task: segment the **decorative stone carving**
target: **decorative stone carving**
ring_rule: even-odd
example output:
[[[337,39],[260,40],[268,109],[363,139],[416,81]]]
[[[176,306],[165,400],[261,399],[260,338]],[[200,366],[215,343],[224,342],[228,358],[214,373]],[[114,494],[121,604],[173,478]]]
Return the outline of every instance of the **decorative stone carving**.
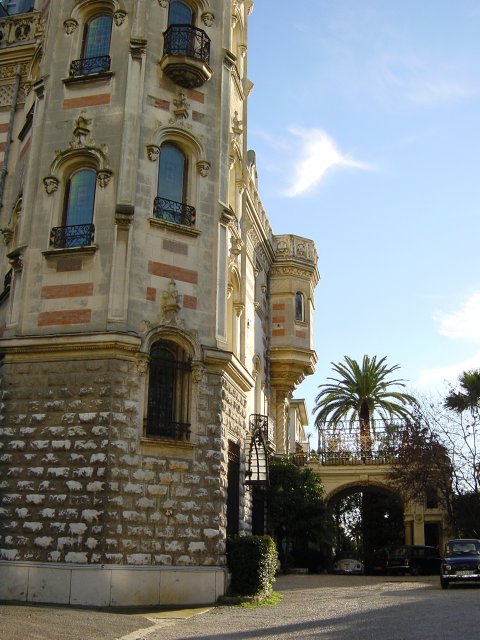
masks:
[[[126,16],[127,15],[125,11],[121,10],[117,10],[113,15],[114,22],[117,27],[121,26],[125,20]]]
[[[289,245],[286,240],[279,240],[277,243],[276,249],[276,253],[279,254],[284,254],[288,253],[290,249]]]
[[[136,366],[136,368],[138,375],[143,376],[145,375],[148,369],[148,360],[144,359],[137,361]]]
[[[168,0],[158,0],[160,7],[165,8],[168,6]]]
[[[48,176],[43,179],[43,181],[46,193],[50,195],[56,191],[57,191],[59,185],[59,181],[56,177],[52,176]]]
[[[199,174],[203,177],[207,177],[209,174],[211,166],[209,162],[205,160],[204,160],[197,162],[197,169]]]
[[[242,303],[234,303],[233,307],[234,309],[235,315],[236,313],[237,318],[240,318],[244,311],[245,307],[246,306]]]
[[[203,365],[197,364],[199,365],[193,365],[192,368],[192,379],[195,384],[199,384],[202,383],[205,371],[205,369]]]
[[[149,160],[153,162],[157,161],[159,157],[160,152],[160,148],[158,145],[154,144],[150,144],[148,145],[147,146],[147,155]]]
[[[13,270],[17,272],[23,270],[23,264],[22,249],[17,249],[6,255]]]
[[[241,252],[244,242],[240,239],[242,238],[232,236],[231,239],[230,253],[234,256],[238,256]]]
[[[78,26],[78,22],[75,19],[72,18],[65,20],[63,24],[65,33],[68,35],[70,35],[76,30]]]
[[[70,143],[70,148],[75,149],[82,148],[88,146],[93,146],[94,144],[90,137],[90,129],[89,127],[92,121],[91,118],[88,118],[85,111],[82,111],[80,115],[76,118],[72,141]]]
[[[104,169],[97,172],[97,182],[100,187],[103,188],[107,187],[113,174],[114,173],[110,170],[108,169]]]
[[[14,232],[10,227],[7,227],[0,230],[3,236],[4,241],[6,246],[7,245],[11,242],[13,238]]]
[[[211,27],[214,21],[214,15],[212,12],[206,11],[201,15],[201,19],[204,25],[208,27]]]
[[[163,323],[175,326],[179,326],[182,324],[178,316],[181,307],[180,304],[180,296],[177,289],[175,281],[171,278],[166,290],[162,293],[161,308]]]
[[[237,136],[241,135],[243,132],[243,121],[239,120],[237,111],[235,111],[232,120],[232,129],[233,133]]]
[[[174,108],[173,111],[174,117],[170,121],[171,124],[177,123],[183,120],[188,119],[189,115],[189,111],[190,105],[186,99],[185,93],[182,89],[178,89],[177,97],[173,99]]]

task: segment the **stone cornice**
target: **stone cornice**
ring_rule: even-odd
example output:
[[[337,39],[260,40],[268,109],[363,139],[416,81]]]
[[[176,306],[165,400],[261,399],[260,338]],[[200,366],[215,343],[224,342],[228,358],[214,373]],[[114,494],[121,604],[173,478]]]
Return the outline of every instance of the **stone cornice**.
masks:
[[[233,383],[237,385],[241,391],[246,392],[250,390],[254,387],[255,382],[252,376],[236,357],[233,353],[216,349],[206,348],[204,354],[204,360],[207,372],[216,371],[219,373],[227,375]]]
[[[99,333],[95,334],[44,336],[30,336],[23,338],[7,338],[1,340],[1,348],[5,355],[5,363],[61,361],[68,359],[84,359],[119,358],[136,361],[141,342],[140,338],[133,335],[117,333]]]

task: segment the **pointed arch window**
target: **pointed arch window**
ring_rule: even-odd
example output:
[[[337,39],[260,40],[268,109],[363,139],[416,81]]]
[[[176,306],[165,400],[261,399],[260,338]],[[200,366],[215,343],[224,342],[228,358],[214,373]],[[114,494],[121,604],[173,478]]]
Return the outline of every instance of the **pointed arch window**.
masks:
[[[150,364],[148,386],[146,430],[146,435],[181,440],[188,440],[190,433],[190,425],[188,421],[191,371],[191,360],[183,349],[177,345],[162,341],[153,344],[150,353]]]

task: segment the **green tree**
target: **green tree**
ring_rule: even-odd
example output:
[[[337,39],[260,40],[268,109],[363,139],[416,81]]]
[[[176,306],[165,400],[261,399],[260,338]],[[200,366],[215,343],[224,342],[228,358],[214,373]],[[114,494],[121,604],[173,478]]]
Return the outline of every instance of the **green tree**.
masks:
[[[410,419],[415,402],[414,397],[401,390],[405,387],[403,379],[390,379],[389,376],[400,367],[400,365],[386,366],[386,356],[377,361],[377,357],[364,355],[361,365],[355,360],[345,355],[344,362],[330,364],[338,376],[327,378],[330,382],[319,386],[320,392],[316,397],[314,411],[316,415],[315,423],[318,429],[326,422],[339,422],[346,419],[352,429],[355,422],[359,420],[361,441],[366,451],[371,448],[371,434],[374,430],[373,416],[377,414],[385,422],[394,418]]]
[[[330,541],[331,531],[325,502],[323,485],[319,477],[309,467],[299,467],[287,459],[274,459],[271,462],[269,473],[269,487],[267,493],[269,520],[277,545],[280,560],[284,571],[290,565],[293,551],[306,550],[310,544],[321,545],[326,542]]]
[[[446,509],[451,526],[455,529],[454,497],[452,483],[454,468],[446,446],[441,441],[438,434],[434,433],[429,427],[426,414],[422,423],[416,422],[405,431],[402,444],[393,460],[389,478],[392,483],[398,488],[402,496],[406,499],[423,503],[428,495],[434,495],[439,498],[441,502]]]

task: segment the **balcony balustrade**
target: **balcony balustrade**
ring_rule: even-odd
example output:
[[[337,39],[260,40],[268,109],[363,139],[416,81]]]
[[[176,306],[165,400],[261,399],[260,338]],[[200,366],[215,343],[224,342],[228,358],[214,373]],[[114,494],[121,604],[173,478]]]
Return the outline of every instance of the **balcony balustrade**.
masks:
[[[201,85],[211,78],[212,72],[209,66],[210,52],[210,39],[204,31],[189,24],[175,24],[169,26],[164,35],[164,45],[163,56],[160,62],[161,67],[167,76],[177,84],[186,88],[194,88]]]
[[[104,73],[110,71],[111,58],[108,55],[102,56],[80,59],[72,61],[70,67],[70,77],[79,77],[93,74]]]
[[[360,422],[356,421],[351,424],[347,421],[334,423],[330,422],[325,423],[318,431],[319,442],[318,457],[320,463],[326,465],[389,464],[394,460],[408,432],[408,424],[404,421],[391,421],[373,420],[371,424],[369,433],[361,433]]]
[[[275,442],[275,424],[272,418],[268,416],[260,414],[251,414],[249,420],[250,432],[254,434],[260,431],[267,445],[273,445]]]
[[[185,226],[191,227],[195,226],[196,212],[194,207],[183,203],[177,202],[161,197],[156,197],[154,201],[153,214],[156,219],[162,220]]]
[[[41,16],[41,12],[33,12],[33,13],[13,15],[0,19],[0,48],[34,41],[36,37],[42,33]]]
[[[50,233],[50,246],[56,249],[61,248],[68,248],[88,246],[93,245],[95,229],[94,224],[85,224],[83,225],[73,225],[61,227],[53,227]]]

